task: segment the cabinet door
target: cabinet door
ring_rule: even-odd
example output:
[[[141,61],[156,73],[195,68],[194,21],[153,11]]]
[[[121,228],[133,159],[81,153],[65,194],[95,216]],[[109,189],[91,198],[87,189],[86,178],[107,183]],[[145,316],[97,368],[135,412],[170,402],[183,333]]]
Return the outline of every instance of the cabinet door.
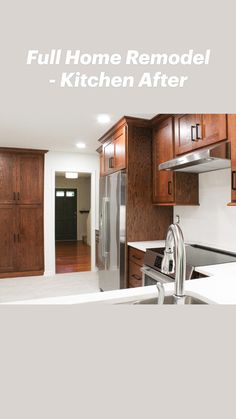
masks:
[[[114,143],[111,141],[110,143],[105,145],[104,148],[104,168],[105,174],[112,173],[114,170],[115,165],[114,156]]]
[[[18,218],[18,227],[17,248],[17,267],[19,271],[34,271],[43,270],[44,266],[43,251],[43,211],[42,207],[30,206],[20,206],[17,208]]]
[[[23,154],[18,156],[18,175],[17,177],[18,181],[18,185],[17,204],[30,204],[32,205],[37,204],[41,204],[43,201],[43,186],[44,178],[43,180],[44,166],[44,156],[40,155]]]
[[[126,142],[125,127],[123,127],[115,134],[114,139],[114,143],[115,163],[115,170],[118,170],[125,169],[126,165]]]
[[[161,203],[165,204],[174,202],[175,197],[174,188],[174,178],[175,174],[171,172],[167,171],[159,171],[158,166],[159,164],[174,158],[173,147],[173,118],[169,118],[166,120],[154,130],[153,153],[153,199],[154,203]]]
[[[100,176],[103,176],[104,174],[104,156],[103,151],[102,154],[101,152],[99,156],[100,166]]]
[[[203,136],[202,146],[218,142],[227,139],[227,119],[226,114],[203,114],[202,117],[202,138]],[[199,144],[200,146],[200,142],[199,140]]]
[[[232,187],[231,185],[232,191],[231,197],[232,203],[236,203],[236,114],[229,114],[228,117],[228,137],[231,142],[231,159],[232,179]]]
[[[196,141],[197,134],[196,131],[197,115],[195,114],[184,114],[180,115],[175,116],[175,151],[176,155],[183,154],[189,152],[191,152],[193,148]]]
[[[16,237],[16,227],[15,222],[16,212],[16,208],[14,205],[8,206],[10,205],[0,205],[0,238],[1,236],[0,245],[0,272],[10,272],[15,271]]]
[[[17,189],[16,182],[16,158],[14,154],[5,152],[1,152],[0,155],[0,204],[14,204],[16,201],[16,193]]]

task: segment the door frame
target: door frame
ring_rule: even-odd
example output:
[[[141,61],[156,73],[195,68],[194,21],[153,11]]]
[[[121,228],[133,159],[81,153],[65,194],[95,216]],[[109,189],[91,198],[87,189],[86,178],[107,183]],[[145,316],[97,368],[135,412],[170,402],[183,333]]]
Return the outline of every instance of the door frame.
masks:
[[[77,199],[77,188],[67,188],[63,187],[63,188],[56,187],[55,190],[55,213],[56,211],[56,201],[57,195],[56,197],[56,192],[61,190],[62,191],[73,191],[75,192],[75,196],[71,198],[75,198],[76,206],[76,220],[75,231],[76,239],[74,240],[78,241],[78,235],[77,237],[78,229],[78,216]],[[65,239],[66,240],[60,239],[62,240],[56,240],[56,238],[55,237],[55,241],[68,241]],[[56,218],[55,220],[55,233],[56,231]],[[67,240],[69,241],[73,240],[71,239],[72,240]]]
[[[55,178],[57,172],[69,172],[69,171],[85,173],[90,174],[90,183],[91,203],[90,207],[91,213],[91,272],[96,272],[97,271],[95,259],[95,241],[96,219],[97,212],[96,211],[96,204],[98,192],[96,185],[97,183],[96,170],[84,170],[80,167],[75,166],[71,167],[64,166],[66,167],[61,166],[54,168],[50,170],[49,175],[51,179],[50,186],[49,188],[45,188],[45,194],[44,199],[48,201],[48,203],[45,207],[45,219],[47,219],[47,223],[44,223],[45,235],[43,236],[48,237],[48,229],[50,232],[50,240],[46,243],[44,247],[45,251],[45,271],[44,275],[49,276],[56,275],[56,263],[55,240]],[[49,224],[49,218],[47,212],[49,210],[50,220]]]

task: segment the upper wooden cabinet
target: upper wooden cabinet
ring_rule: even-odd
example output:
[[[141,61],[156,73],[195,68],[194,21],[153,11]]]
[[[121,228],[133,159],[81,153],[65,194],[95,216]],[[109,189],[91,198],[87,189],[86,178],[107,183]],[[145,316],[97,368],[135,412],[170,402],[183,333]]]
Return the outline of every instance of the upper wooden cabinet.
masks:
[[[231,179],[231,203],[232,205],[236,205],[236,114],[229,114],[228,117],[228,135],[229,139],[231,142],[231,168],[232,172]]]
[[[43,195],[44,167],[44,156],[39,154],[29,154],[20,154],[17,159],[18,163],[18,174],[17,178],[18,182],[17,195],[17,204],[29,204],[31,205],[36,204],[41,204],[43,199]]]
[[[169,171],[160,171],[158,168],[159,164],[174,158],[174,124],[173,117],[170,117],[154,126],[153,133],[153,203],[157,205],[199,205],[198,188],[198,176],[197,174],[173,172]]]
[[[197,134],[197,126],[199,131],[201,124],[201,115],[197,114],[182,114],[175,116],[175,155],[182,154],[192,151],[194,147],[194,143],[196,142]]]
[[[44,156],[41,154],[36,154],[20,152],[18,153],[0,150],[0,204],[14,204],[18,205],[23,204],[38,204],[42,203],[43,197],[43,168]]]
[[[102,150],[99,148],[98,152],[100,153],[100,174],[101,176],[109,174],[126,168],[126,129],[125,125],[124,125],[115,130],[109,138],[107,138],[102,147]]]
[[[159,125],[153,129],[153,203],[174,203],[175,198],[174,183],[174,173],[167,171],[158,171],[158,165],[164,162],[174,158],[174,152],[173,143],[174,139],[173,124],[173,119],[174,118],[170,117]]]
[[[193,151],[193,150],[204,147],[208,145],[222,141],[227,139],[227,114],[182,114],[175,116],[175,154],[178,155]]]
[[[16,203],[17,181],[17,159],[15,155],[9,152],[5,152],[0,154],[0,204],[12,204]]]

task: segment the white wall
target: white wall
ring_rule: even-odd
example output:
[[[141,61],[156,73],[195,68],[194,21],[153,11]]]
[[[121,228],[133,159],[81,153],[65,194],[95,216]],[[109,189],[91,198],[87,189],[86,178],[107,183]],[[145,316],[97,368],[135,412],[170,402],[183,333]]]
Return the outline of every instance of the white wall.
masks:
[[[91,184],[90,177],[80,177],[77,179],[67,179],[62,176],[56,176],[56,188],[72,188],[77,189],[77,240],[82,240],[82,236],[87,236],[87,223],[88,213],[80,213],[81,210],[90,210],[91,202]]]
[[[59,171],[74,171],[86,173],[91,173],[91,264],[92,270],[95,270],[95,230],[98,225],[98,210],[99,188],[99,159],[97,155],[89,154],[55,152],[54,152],[50,152],[46,154],[45,161],[45,181],[44,204],[44,232],[45,254],[45,275],[55,275],[55,174]]]
[[[236,252],[236,207],[231,207],[227,206],[231,199],[231,173],[229,169],[200,174],[199,179],[200,207],[193,207],[176,206],[174,210],[174,215],[180,215],[180,225],[183,230],[185,240],[196,242],[209,246]]]

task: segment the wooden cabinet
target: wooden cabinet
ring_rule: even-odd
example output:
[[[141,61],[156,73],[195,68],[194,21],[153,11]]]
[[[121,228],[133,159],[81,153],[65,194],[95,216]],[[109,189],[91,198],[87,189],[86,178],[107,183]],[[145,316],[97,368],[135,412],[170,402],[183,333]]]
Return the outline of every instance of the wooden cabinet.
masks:
[[[101,176],[109,174],[126,168],[126,134],[125,125],[116,130],[113,134],[104,144],[103,147],[102,152],[100,152],[100,174]]]
[[[153,143],[153,203],[174,203],[175,196],[173,187],[174,181],[174,173],[166,171],[159,171],[158,165],[166,161],[173,159],[174,158],[173,139],[174,141],[173,132],[173,121],[172,116],[153,129],[154,136]]]
[[[174,122],[172,117],[170,117],[165,120],[154,127],[153,132],[153,203],[156,205],[199,205],[198,178],[198,174],[182,173],[178,172],[162,171],[158,169],[159,164],[174,158]]]
[[[198,133],[197,132],[197,126],[199,131],[201,124],[201,115],[197,114],[183,114],[175,116],[175,155],[183,154],[189,152],[194,148],[194,144],[197,140]]]
[[[229,139],[231,142],[231,169],[232,173],[231,178],[231,205],[236,205],[236,114],[229,114],[228,117],[228,135]]]
[[[17,238],[16,219],[16,207],[12,205],[0,205],[0,233],[1,237],[0,244],[0,273],[4,273],[13,272],[16,267],[16,242]]]
[[[126,165],[126,132],[125,127],[123,127],[117,131],[114,135],[113,141],[114,143],[114,151],[115,163],[114,167],[115,171],[125,169]]]
[[[10,152],[0,153],[0,203],[5,204],[14,204],[16,201],[16,195],[17,187],[16,183],[17,173],[17,159],[15,155]]]
[[[104,145],[103,153],[104,157],[104,174],[108,174],[113,172],[115,167],[114,164],[115,153],[114,152],[115,150],[113,141],[109,142],[109,143]]]
[[[18,223],[18,235],[16,244],[17,248],[17,270],[21,272],[28,271],[40,271],[44,269],[43,262],[43,254],[42,250],[43,246],[43,215],[42,208],[38,206],[30,205],[25,206],[20,206],[18,209],[18,215],[17,219]]]
[[[129,256],[128,277],[128,286],[129,288],[142,286],[142,273],[140,269],[143,265],[144,261],[144,252],[141,251],[137,249],[130,247],[129,248]]]
[[[175,116],[175,154],[180,155],[208,145],[222,141],[227,139],[227,118],[226,114],[183,114]]]
[[[17,178],[18,182],[17,195],[17,203],[20,204],[31,204],[29,205],[41,204],[43,199],[43,175],[44,177],[43,166],[44,156],[36,154],[36,155],[22,153],[18,156],[17,160],[18,164],[18,174]]]
[[[1,238],[0,253],[0,277],[32,275],[43,274],[44,266],[43,223],[43,194],[44,172],[44,151],[35,150],[7,149],[2,148],[0,151],[0,234]]]

